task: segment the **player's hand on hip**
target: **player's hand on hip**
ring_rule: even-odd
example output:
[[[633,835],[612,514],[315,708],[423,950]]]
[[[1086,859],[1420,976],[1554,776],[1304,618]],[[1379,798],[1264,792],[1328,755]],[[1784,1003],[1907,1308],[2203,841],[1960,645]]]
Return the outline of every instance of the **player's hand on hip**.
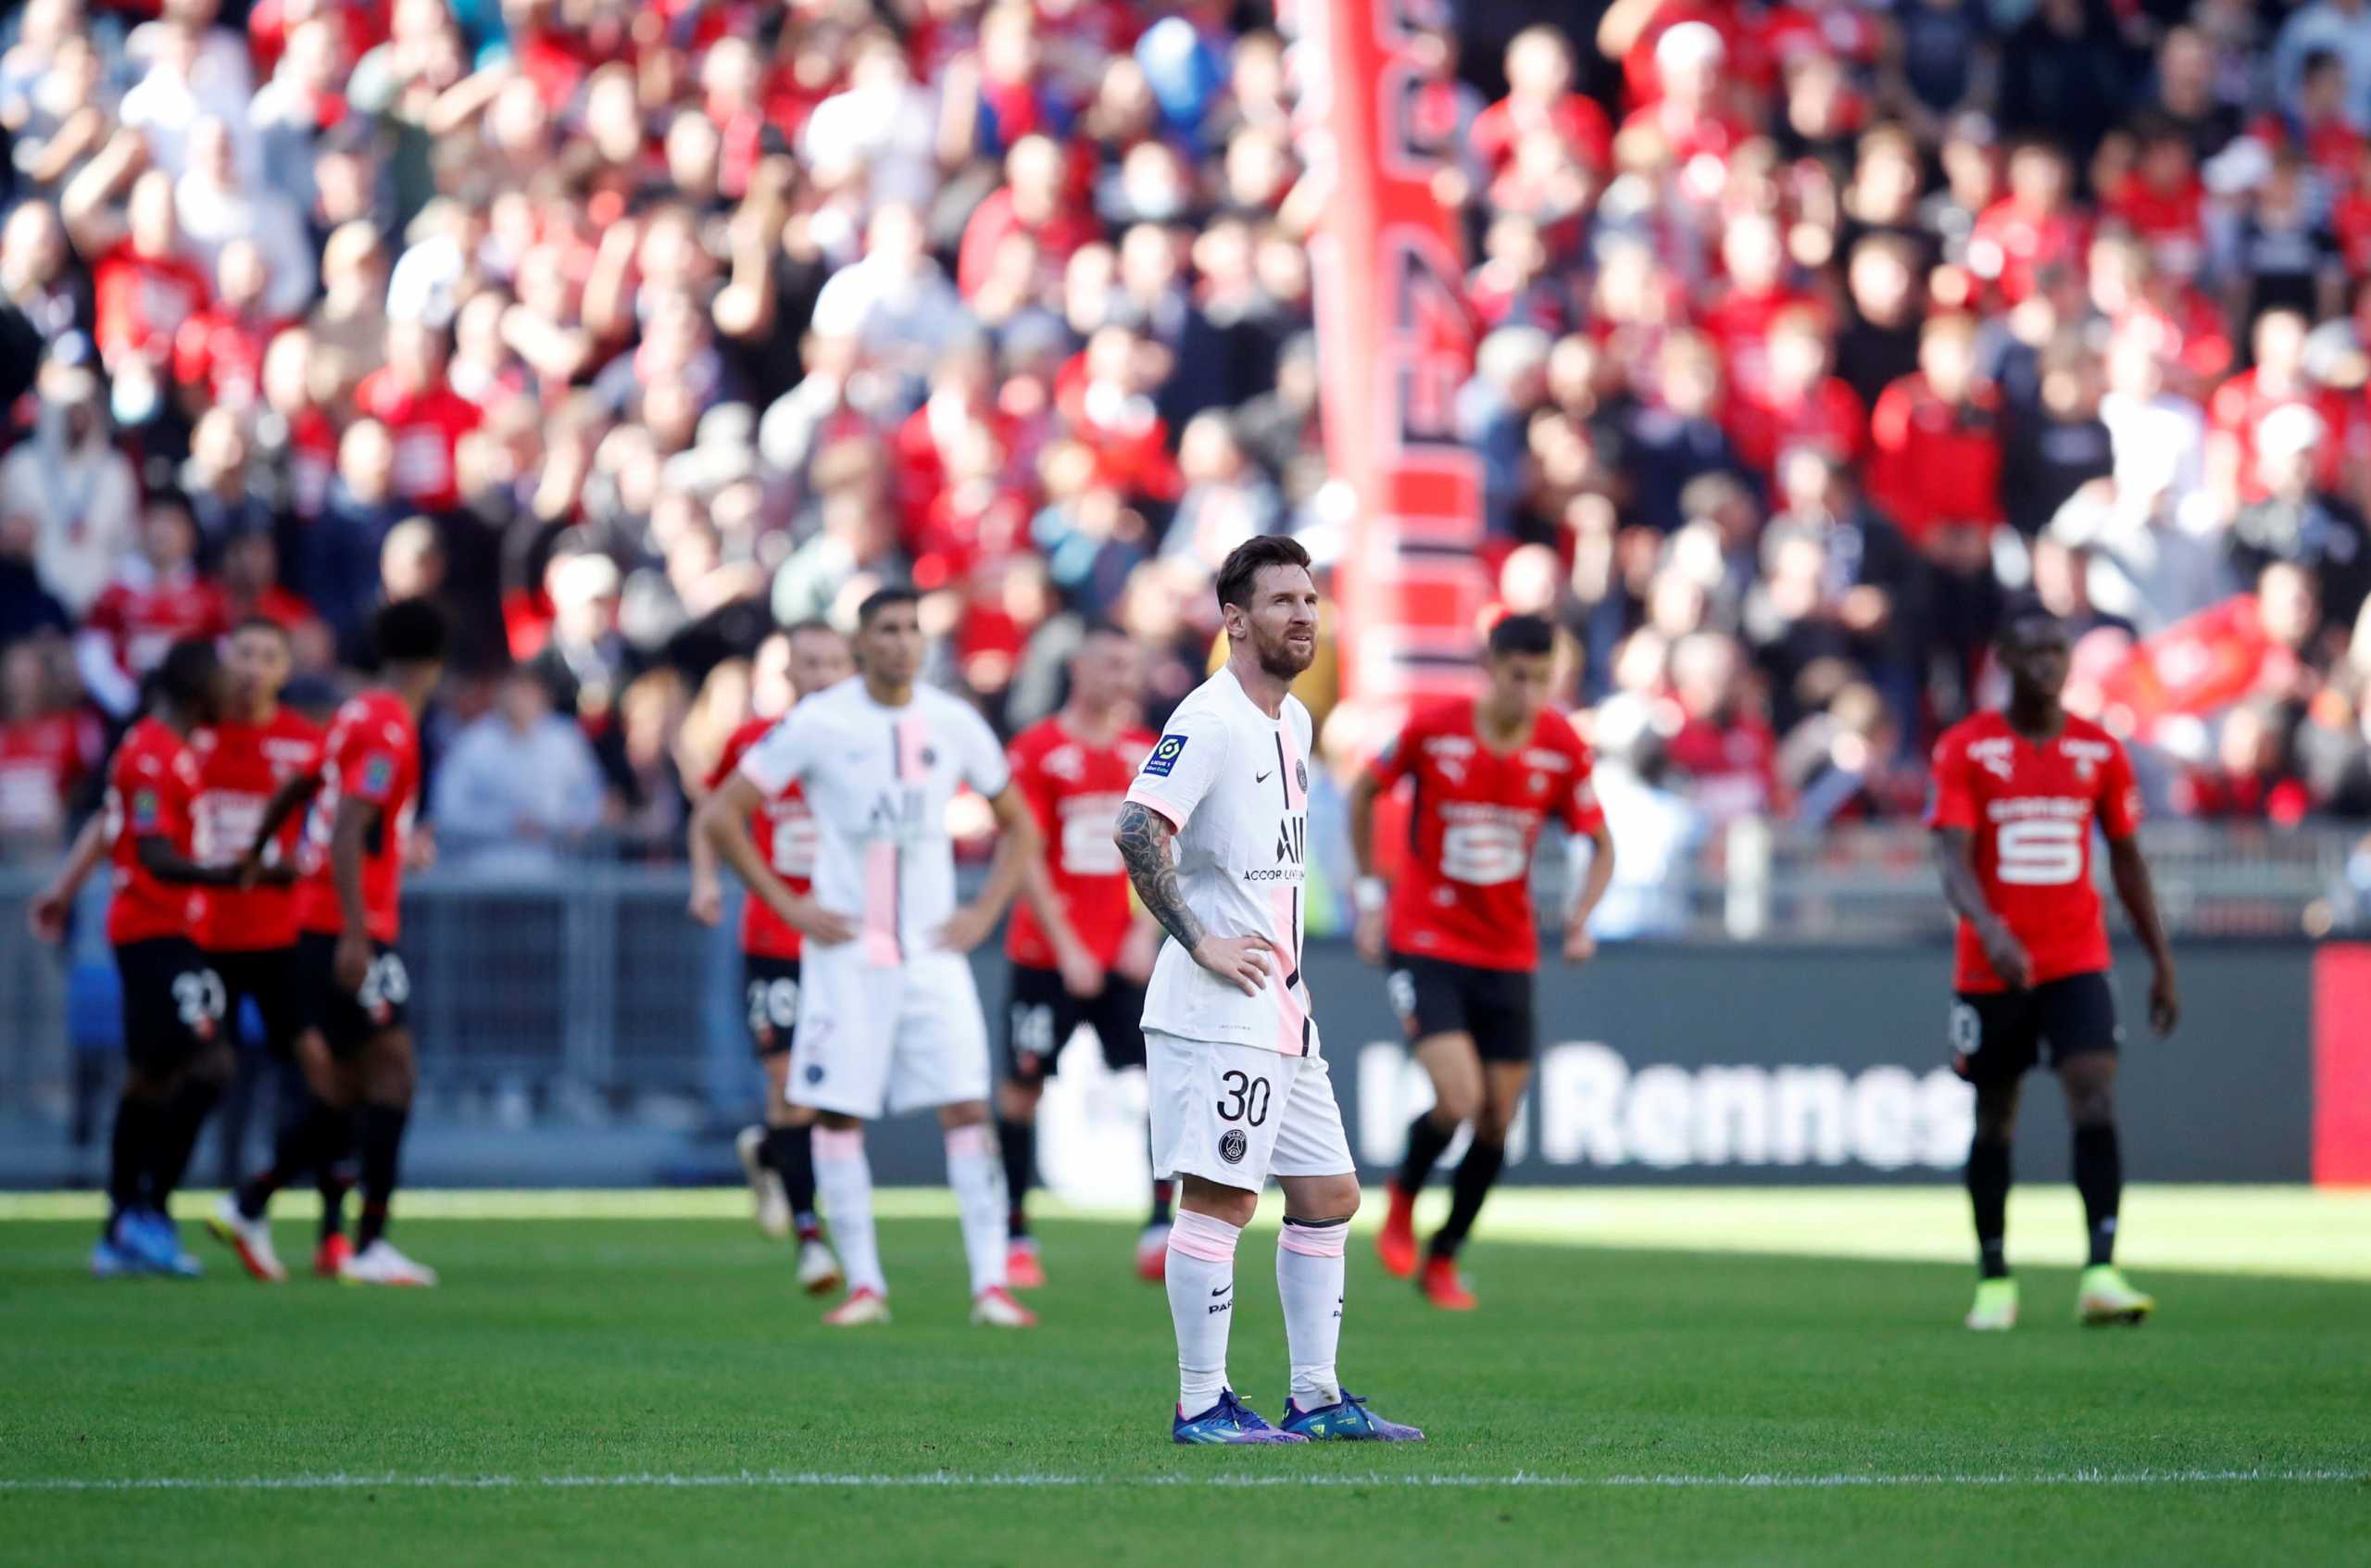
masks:
[[[1263,936],[1225,937],[1206,934],[1192,951],[1196,963],[1248,995],[1257,996],[1266,987],[1275,958],[1274,945]]]
[[[37,940],[54,944],[63,940],[71,901],[56,888],[44,889],[28,907],[28,924],[31,934]]]
[[[721,886],[713,879],[702,879],[694,883],[686,906],[688,916],[702,925],[715,927],[721,923],[722,913]]]
[[[935,940],[943,949],[957,953],[968,953],[984,941],[995,924],[995,917],[974,903],[960,908],[935,935]]]
[[[822,946],[835,946],[854,940],[859,933],[859,925],[848,917],[822,907],[811,897],[794,897],[787,905],[777,908],[777,912],[806,937]]]
[[[1573,923],[1565,927],[1562,944],[1562,957],[1566,962],[1574,965],[1586,964],[1596,956],[1598,949],[1597,940],[1584,924]]]
[[[367,981],[375,957],[370,942],[365,935],[348,931],[339,937],[334,954],[333,973],[340,988],[350,993],[359,993]]]
[[[1362,911],[1357,916],[1354,928],[1354,947],[1361,960],[1371,964],[1379,964],[1385,960],[1388,921],[1385,910],[1379,909]]]
[[[2170,966],[2157,969],[2152,980],[2149,999],[2149,1015],[2152,1030],[2161,1037],[2169,1036],[2178,1024],[2181,1009],[2175,975]]]
[[[1100,994],[1105,985],[1105,974],[1102,967],[1084,945],[1073,939],[1059,947],[1056,953],[1057,968],[1068,995],[1088,999]]]
[[[1996,973],[2009,988],[2015,990],[2026,990],[2032,983],[2032,966],[2030,959],[2022,944],[2003,926],[1996,925],[1979,934],[1985,956]]]

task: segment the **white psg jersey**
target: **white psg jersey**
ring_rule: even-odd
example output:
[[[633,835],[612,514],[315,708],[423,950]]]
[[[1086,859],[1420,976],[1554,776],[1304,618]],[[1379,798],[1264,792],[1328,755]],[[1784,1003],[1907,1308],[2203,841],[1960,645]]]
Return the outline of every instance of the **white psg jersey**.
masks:
[[[1209,933],[1222,937],[1264,935],[1279,948],[1265,992],[1252,997],[1201,968],[1173,938],[1163,942],[1149,983],[1143,1026],[1181,1037],[1255,1046],[1292,1056],[1315,1054],[1319,1047],[1299,968],[1304,928],[1308,760],[1313,727],[1307,709],[1288,693],[1275,720],[1254,705],[1231,671],[1223,669],[1180,704],[1133,784],[1127,798],[1153,809],[1179,829],[1173,845],[1183,901]]]
[[[1006,788],[1010,773],[1002,747],[985,720],[962,700],[935,687],[917,685],[904,708],[886,708],[870,697],[860,677],[852,677],[801,701],[744,755],[739,770],[771,799],[794,780],[802,784],[815,831],[812,896],[822,907],[857,922],[865,962],[894,965],[932,947],[931,935],[950,918],[956,906],[952,842],[945,824],[948,803],[962,784],[992,799]]]

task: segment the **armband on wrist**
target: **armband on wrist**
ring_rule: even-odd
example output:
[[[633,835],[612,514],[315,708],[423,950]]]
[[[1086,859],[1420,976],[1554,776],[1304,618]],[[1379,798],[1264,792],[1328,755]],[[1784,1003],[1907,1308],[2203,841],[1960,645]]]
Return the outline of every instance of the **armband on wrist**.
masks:
[[[1353,903],[1361,914],[1375,912],[1385,908],[1390,898],[1387,885],[1379,876],[1360,877],[1353,886]]]

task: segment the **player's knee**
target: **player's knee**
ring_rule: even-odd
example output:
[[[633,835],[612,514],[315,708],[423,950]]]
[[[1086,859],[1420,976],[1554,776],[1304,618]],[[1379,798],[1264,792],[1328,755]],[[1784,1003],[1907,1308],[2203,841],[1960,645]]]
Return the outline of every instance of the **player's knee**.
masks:
[[[1179,1197],[1179,1207],[1186,1211],[1203,1214],[1240,1229],[1248,1225],[1256,1211],[1259,1195],[1243,1189],[1229,1187],[1189,1174],[1184,1180]]]
[[[2115,1109],[2113,1088],[2107,1082],[2081,1085],[2069,1084],[2067,1090],[2068,1119],[2076,1127],[2106,1126],[2114,1122]]]
[[[860,1118],[832,1111],[819,1111],[816,1116],[816,1124],[826,1130],[834,1132],[851,1132],[860,1130],[863,1124]]]
[[[1042,1085],[1014,1081],[1007,1081],[998,1089],[998,1111],[1006,1120],[1022,1122],[1033,1121],[1042,1096]]]
[[[1362,1189],[1354,1173],[1296,1183],[1298,1190],[1288,1194],[1288,1210],[1296,1218],[1315,1221],[1346,1221],[1355,1217],[1361,1204]]]
[[[1474,1118],[1473,1137],[1475,1143],[1494,1147],[1503,1147],[1510,1134],[1515,1111],[1512,1107],[1490,1104],[1483,1107]]]
[[[942,1128],[949,1130],[960,1127],[985,1123],[988,1119],[986,1102],[974,1100],[940,1107],[938,1116]]]

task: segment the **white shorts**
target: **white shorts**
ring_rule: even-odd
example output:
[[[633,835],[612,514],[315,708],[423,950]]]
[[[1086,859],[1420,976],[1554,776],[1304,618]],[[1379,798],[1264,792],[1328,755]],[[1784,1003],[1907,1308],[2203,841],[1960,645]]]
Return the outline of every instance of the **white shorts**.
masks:
[[[1195,1175],[1223,1185],[1258,1192],[1270,1177],[1349,1174],[1355,1168],[1325,1060],[1318,1056],[1289,1057],[1258,1047],[1186,1039],[1147,1029],[1153,1169],[1157,1175]]]
[[[896,967],[866,964],[858,943],[827,949],[808,948],[802,962],[797,1020],[785,1096],[791,1104],[869,1120],[897,1112],[987,1098],[991,1081],[986,1029],[970,963],[962,955],[941,951],[920,954]]]

